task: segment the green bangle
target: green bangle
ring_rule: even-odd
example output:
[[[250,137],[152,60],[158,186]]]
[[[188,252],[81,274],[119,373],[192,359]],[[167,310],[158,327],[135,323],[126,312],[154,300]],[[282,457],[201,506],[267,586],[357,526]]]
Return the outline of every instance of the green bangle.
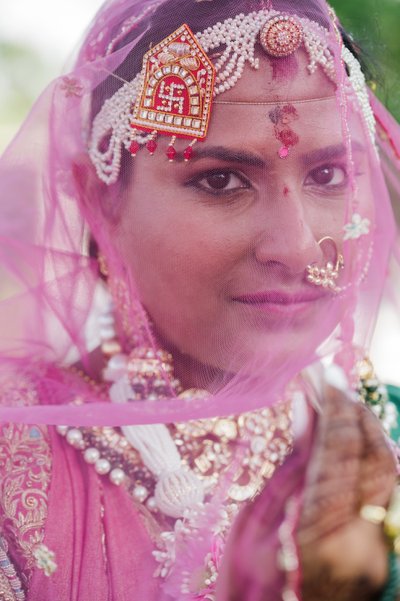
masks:
[[[389,575],[384,589],[381,596],[380,595],[379,601],[396,601],[398,595],[400,590],[400,570],[396,554],[391,552],[389,555]]]

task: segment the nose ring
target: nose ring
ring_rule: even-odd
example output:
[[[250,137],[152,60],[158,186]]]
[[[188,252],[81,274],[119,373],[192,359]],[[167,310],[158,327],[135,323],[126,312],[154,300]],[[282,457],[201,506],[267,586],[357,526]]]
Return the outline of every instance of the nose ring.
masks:
[[[329,261],[322,267],[321,267],[316,264],[311,264],[306,267],[307,281],[316,286],[320,286],[327,288],[339,293],[340,289],[336,283],[339,276],[340,270],[344,268],[344,256],[338,251],[336,243],[333,238],[329,236],[325,236],[319,240],[317,244],[321,247],[323,243],[328,241],[332,243],[335,249],[335,262]]]

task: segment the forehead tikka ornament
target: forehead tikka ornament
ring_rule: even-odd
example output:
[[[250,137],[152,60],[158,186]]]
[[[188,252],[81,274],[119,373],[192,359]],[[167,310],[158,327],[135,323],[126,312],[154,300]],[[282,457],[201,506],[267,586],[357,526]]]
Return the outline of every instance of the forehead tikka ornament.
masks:
[[[134,157],[140,148],[139,140],[143,131],[151,135],[145,147],[153,155],[157,148],[156,138],[159,133],[172,135],[166,155],[171,162],[176,156],[174,145],[177,138],[184,138],[191,141],[184,152],[184,159],[188,161],[192,157],[194,143],[206,137],[210,118],[215,76],[214,66],[187,25],[184,24],[172,34],[151,49],[144,57],[142,75],[143,86],[134,106],[131,122],[132,132],[132,141],[129,150]]]
[[[89,155],[101,180],[107,184],[115,183],[119,176],[123,147],[134,156],[144,146],[152,155],[157,148],[157,134],[171,135],[166,155],[170,161],[176,157],[175,142],[178,137],[191,139],[183,155],[186,160],[192,158],[194,142],[205,138],[215,98],[234,87],[241,77],[247,63],[253,69],[259,69],[259,59],[254,56],[258,42],[269,55],[289,56],[301,44],[309,58],[308,71],[313,74],[319,66],[332,82],[337,82],[334,57],[330,44],[337,44],[334,34],[317,23],[305,18],[287,17],[274,10],[265,9],[246,14],[242,13],[233,18],[228,19],[193,35],[185,24],[146,54],[142,71],[132,81],[128,81],[110,98],[106,100],[94,120],[89,143]],[[375,141],[375,125],[362,72],[356,59],[342,47],[342,57],[350,72],[347,95],[354,99],[358,109],[363,114],[366,127],[372,140]],[[213,65],[208,57],[219,53]]]

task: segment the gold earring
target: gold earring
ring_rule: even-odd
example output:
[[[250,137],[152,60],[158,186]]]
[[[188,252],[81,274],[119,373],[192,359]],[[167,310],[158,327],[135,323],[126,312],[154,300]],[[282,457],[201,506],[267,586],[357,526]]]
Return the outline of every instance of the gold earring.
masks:
[[[338,251],[336,243],[333,238],[329,236],[325,236],[319,240],[317,244],[321,247],[322,243],[328,241],[334,244],[336,256],[336,262],[329,261],[322,267],[315,264],[311,264],[306,267],[307,281],[316,286],[321,286],[325,288],[328,288],[336,292],[340,292],[340,288],[337,285],[337,281],[339,276],[340,270],[344,268],[344,256]]]
[[[106,259],[103,255],[99,253],[97,258],[98,262],[99,268],[100,273],[106,278],[109,276],[109,272],[108,265]]]

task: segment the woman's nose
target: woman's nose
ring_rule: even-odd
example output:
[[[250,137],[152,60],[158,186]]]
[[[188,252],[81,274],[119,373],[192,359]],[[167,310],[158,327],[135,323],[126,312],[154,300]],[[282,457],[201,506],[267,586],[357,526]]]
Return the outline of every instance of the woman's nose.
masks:
[[[321,260],[321,249],[318,244],[319,234],[315,230],[311,215],[305,211],[301,199],[292,195],[280,198],[263,219],[263,228],[257,240],[255,251],[257,261],[263,263],[278,264],[285,267],[287,271],[293,274],[300,274],[305,271],[307,266]]]

